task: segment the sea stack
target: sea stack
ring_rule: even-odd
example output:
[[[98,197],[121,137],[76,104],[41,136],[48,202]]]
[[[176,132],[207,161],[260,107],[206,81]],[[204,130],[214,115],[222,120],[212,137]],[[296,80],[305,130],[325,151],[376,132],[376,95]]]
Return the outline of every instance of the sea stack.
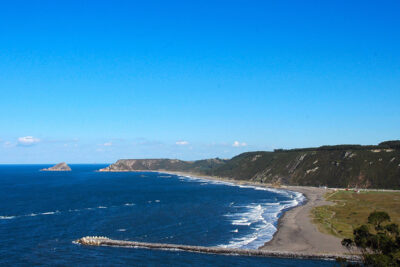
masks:
[[[71,168],[64,162],[60,163],[59,163],[49,168],[46,168],[40,170],[42,171],[71,171]]]

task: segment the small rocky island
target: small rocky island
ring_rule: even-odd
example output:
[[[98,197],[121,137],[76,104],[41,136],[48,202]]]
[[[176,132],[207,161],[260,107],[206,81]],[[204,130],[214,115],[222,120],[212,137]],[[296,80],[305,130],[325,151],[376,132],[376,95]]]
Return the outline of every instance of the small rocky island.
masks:
[[[64,162],[60,163],[59,163],[51,167],[47,168],[41,169],[41,171],[71,171],[71,168]]]

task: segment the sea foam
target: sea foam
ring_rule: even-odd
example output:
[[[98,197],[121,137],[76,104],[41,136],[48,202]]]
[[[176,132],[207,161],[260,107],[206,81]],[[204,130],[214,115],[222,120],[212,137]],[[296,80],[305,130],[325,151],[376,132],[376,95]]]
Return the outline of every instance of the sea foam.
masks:
[[[296,206],[300,203],[304,201],[304,196],[295,192],[285,191],[284,194],[294,195],[293,200],[274,203],[256,203],[245,206],[233,206],[240,211],[224,215],[230,220],[231,224],[240,227],[246,227],[245,230],[249,228],[251,229],[250,233],[233,238],[229,243],[220,245],[221,247],[232,248],[239,248],[256,249],[262,246],[266,242],[270,241],[277,230],[277,224],[280,214],[285,210]]]
[[[279,217],[283,211],[299,205],[304,202],[305,198],[302,193],[281,189],[269,188],[251,185],[239,185],[231,182],[225,181],[210,180],[202,178],[190,176],[183,176],[179,175],[177,179],[184,181],[192,181],[199,182],[201,185],[206,184],[213,184],[238,187],[272,192],[282,195],[290,199],[291,200],[279,201],[276,199],[276,202],[255,203],[245,206],[234,206],[232,202],[230,206],[237,209],[237,212],[231,213],[225,215],[232,225],[238,226],[240,228],[231,231],[235,237],[228,242],[228,244],[221,244],[220,247],[233,248],[257,249],[272,239],[274,234],[277,230],[277,225]],[[250,232],[247,230],[251,230],[250,233],[242,235],[241,232]]]

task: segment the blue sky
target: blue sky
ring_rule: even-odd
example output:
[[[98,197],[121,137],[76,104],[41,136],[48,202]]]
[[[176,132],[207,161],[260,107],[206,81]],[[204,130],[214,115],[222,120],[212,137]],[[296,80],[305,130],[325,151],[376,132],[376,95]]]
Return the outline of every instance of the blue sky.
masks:
[[[382,140],[400,139],[400,12],[400,1],[9,1],[0,3],[0,163],[112,162],[120,158],[144,158],[161,157],[191,159],[215,157],[228,158],[244,151],[315,146],[346,143],[375,144]]]

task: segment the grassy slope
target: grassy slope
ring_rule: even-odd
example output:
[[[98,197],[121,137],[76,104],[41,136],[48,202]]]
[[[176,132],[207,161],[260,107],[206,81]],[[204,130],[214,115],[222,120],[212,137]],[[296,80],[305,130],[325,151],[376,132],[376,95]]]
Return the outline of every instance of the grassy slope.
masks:
[[[235,157],[223,164],[212,170],[214,175],[243,180],[251,180],[266,183],[277,183],[295,185],[340,187],[379,188],[396,189],[400,189],[400,150],[389,150],[383,149],[377,150],[365,149],[363,150],[336,150],[294,151],[270,152],[254,152],[244,153]],[[211,174],[209,169],[205,174]]]
[[[400,192],[379,192],[375,191],[355,193],[350,191],[338,191],[334,193],[328,193],[325,198],[337,204],[336,205],[330,206],[323,206],[314,208],[312,213],[314,221],[322,232],[332,234],[341,238],[348,237],[352,237],[352,233],[354,228],[366,223],[368,215],[374,210],[385,211],[391,216],[392,222],[400,224]]]
[[[161,170],[180,171],[244,180],[254,181],[263,183],[314,186],[371,188],[400,189],[400,140],[398,146],[388,147],[383,145],[375,146],[344,145],[290,150],[278,150],[274,152],[259,151],[243,153],[229,160],[213,159],[194,161],[186,161],[166,159],[156,159],[120,160],[107,169],[114,170]]]

